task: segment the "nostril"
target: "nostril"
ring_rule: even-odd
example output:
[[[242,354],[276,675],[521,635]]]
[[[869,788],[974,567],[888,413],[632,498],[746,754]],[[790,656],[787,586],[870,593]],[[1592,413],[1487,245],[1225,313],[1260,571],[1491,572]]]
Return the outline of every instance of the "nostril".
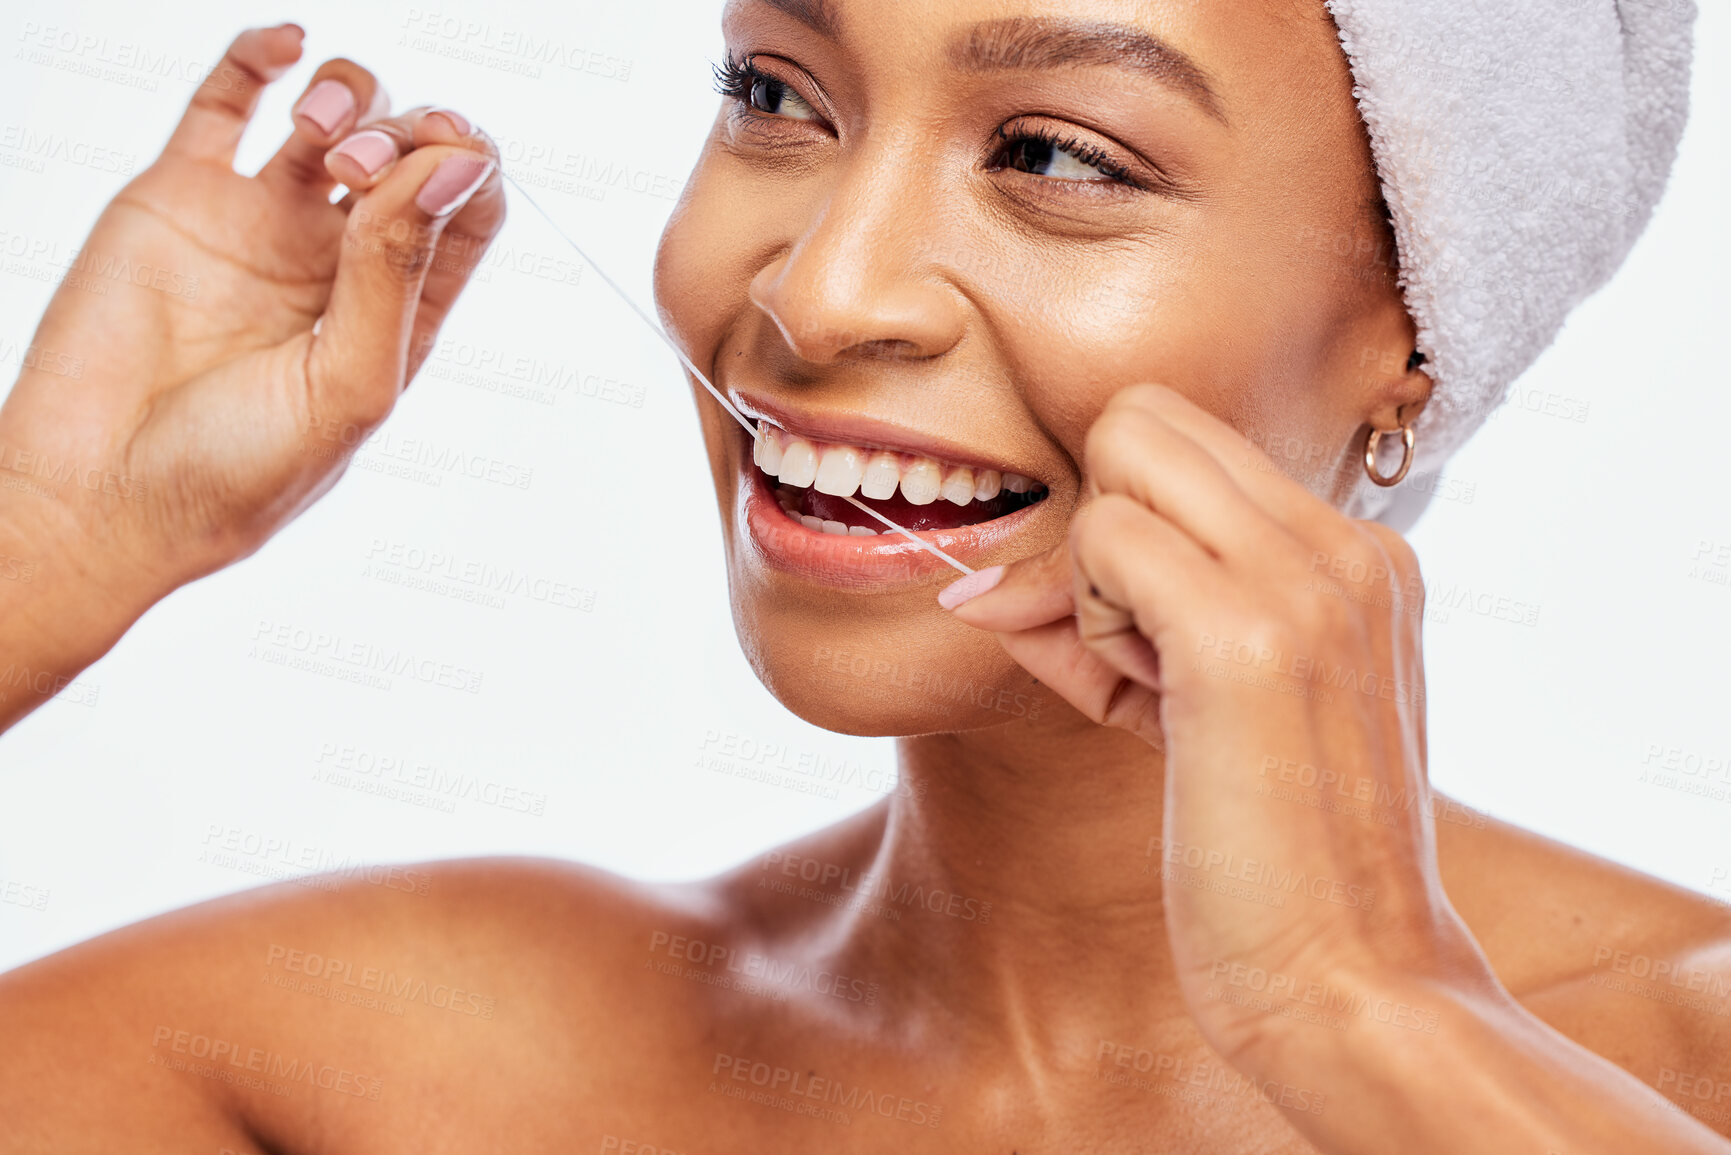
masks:
[[[899,339],[863,340],[844,349],[842,355],[872,360],[907,360],[922,359],[924,355],[915,342]]]

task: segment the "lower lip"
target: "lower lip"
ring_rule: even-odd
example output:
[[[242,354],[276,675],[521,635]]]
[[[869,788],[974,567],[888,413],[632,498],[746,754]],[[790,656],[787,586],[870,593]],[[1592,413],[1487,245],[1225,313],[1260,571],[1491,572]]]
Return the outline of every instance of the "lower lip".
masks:
[[[815,531],[789,516],[780,506],[769,478],[752,463],[751,443],[741,436],[741,482],[737,504],[739,517],[760,557],[775,570],[826,583],[854,587],[929,586],[933,577],[944,575],[960,578],[959,572],[895,531],[887,530],[875,537],[842,536]],[[1013,538],[1025,532],[1036,515],[1051,504],[1047,500],[1000,518],[955,529],[917,532],[915,536],[973,567],[997,552]]]

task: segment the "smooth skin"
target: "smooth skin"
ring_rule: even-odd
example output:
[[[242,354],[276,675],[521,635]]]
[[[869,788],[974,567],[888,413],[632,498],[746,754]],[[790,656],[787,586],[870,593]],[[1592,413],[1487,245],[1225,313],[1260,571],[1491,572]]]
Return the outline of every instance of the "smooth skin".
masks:
[[[1420,411],[1430,382],[1402,366],[1413,336],[1388,269],[1316,260],[1310,239],[1379,229],[1374,182],[1345,67],[1319,4],[1212,7],[1116,3],[735,3],[724,18],[731,49],[774,71],[776,100],[728,102],[662,244],[656,288],[665,319],[717,381],[812,416],[857,412],[986,446],[1051,486],[990,588],[947,612],[935,578],[863,598],[762,566],[732,519],[742,443],[707,404],[700,408],[726,534],[734,605],[749,657],[792,710],[840,731],[902,735],[903,791],[850,820],[702,884],[646,887],[563,863],[452,862],[245,893],[135,925],[0,977],[0,1151],[864,1151],[1729,1152],[1731,919],[1705,899],[1494,821],[1427,790],[1414,557],[1395,534],[1341,515],[1349,473],[1300,472],[1260,451],[1277,433],[1344,450]],[[300,117],[279,160],[250,182],[228,168],[256,89],[299,57],[297,28],[244,34],[199,96],[169,151],[104,213],[90,244],[232,280],[197,303],[58,294],[37,338],[44,347],[111,350],[75,393],[27,373],[0,415],[0,440],[82,458],[151,483],[146,501],[7,499],[0,548],[45,555],[44,577],[0,606],[5,656],[69,678],[167,591],[248,554],[341,475],[321,430],[382,422],[503,214],[497,177],[441,218],[414,203],[440,159],[491,153],[485,137],[422,110],[386,121],[402,156],[370,179],[326,151],[384,108],[374,79],[347,61],[322,66],[355,92],[355,115],[331,133]],[[1093,64],[1031,74],[963,70],[946,50],[958,30],[1015,15],[1106,18],[1160,34],[1203,65],[1224,119],[1145,77]],[[996,129],[1032,110],[1171,178],[1158,192],[995,166]],[[907,692],[868,693],[812,661],[819,643],[970,674],[1041,704],[1016,717]],[[1270,903],[1248,859],[1306,883]],[[1328,768],[1344,789],[1307,789],[1301,767]],[[1359,672],[1318,694],[1316,669]],[[323,204],[336,178],[357,191],[344,206]]]

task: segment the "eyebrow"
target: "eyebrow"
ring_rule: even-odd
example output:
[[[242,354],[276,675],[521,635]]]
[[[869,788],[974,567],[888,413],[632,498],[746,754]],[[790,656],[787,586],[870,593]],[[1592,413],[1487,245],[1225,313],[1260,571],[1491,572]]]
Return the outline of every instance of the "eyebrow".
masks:
[[[832,0],[763,0],[763,2],[798,21],[814,31],[830,39],[839,39],[841,30],[840,16]]]
[[[1225,117],[1205,71],[1183,52],[1144,30],[1124,24],[1046,17],[1015,17],[978,24],[950,44],[949,58],[956,67],[973,72],[1051,69],[1078,66],[1121,66],[1149,75],[1189,98],[1211,117],[1225,123]],[[767,0],[777,6],[805,4],[809,0]]]

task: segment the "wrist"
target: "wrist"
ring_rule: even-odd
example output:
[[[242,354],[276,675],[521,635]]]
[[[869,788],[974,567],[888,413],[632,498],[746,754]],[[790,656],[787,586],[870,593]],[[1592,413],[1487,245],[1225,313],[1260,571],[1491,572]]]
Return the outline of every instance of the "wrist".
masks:
[[[1371,979],[1338,976],[1323,986],[1314,1015],[1282,1015],[1283,1028],[1269,1033],[1257,1051],[1258,1077],[1305,1085],[1325,1101],[1324,1111],[1313,1117],[1286,1116],[1319,1151],[1332,1155],[1380,1155],[1389,1149],[1389,1136],[1402,1135],[1400,1149],[1413,1155],[1463,1150],[1548,1150],[1543,1145],[1506,1148],[1488,1138],[1528,1132],[1528,1125],[1495,1115],[1505,1105],[1496,1101],[1495,1064],[1485,1052],[1501,1031],[1503,1009],[1497,1000],[1464,995],[1457,989],[1407,976],[1382,976]],[[1461,1147],[1463,1127],[1475,1140]]]
[[[1725,1151],[1719,1140],[1693,1121],[1677,1114],[1648,1086],[1554,1030],[1520,1005],[1495,979],[1429,980],[1400,976],[1363,991],[1366,1001],[1345,1030],[1283,1035],[1277,1061],[1281,1071],[1302,1072],[1308,1086],[1327,1096],[1324,1112],[1310,1115],[1287,1111],[1287,1118],[1317,1149],[1330,1155],[1385,1155],[1392,1135],[1405,1155],[1450,1155],[1461,1151],[1505,1155],[1567,1151],[1575,1155],[1619,1155],[1630,1150],[1658,1150],[1705,1155]],[[1401,1028],[1388,1019],[1387,1007],[1412,1006],[1434,1015],[1435,1031]]]
[[[1388,1048],[1423,1049],[1444,1035],[1451,1019],[1459,1019],[1464,998],[1453,986],[1411,974],[1362,974],[1341,972],[1305,979],[1253,970],[1242,983],[1229,973],[1221,982],[1244,986],[1260,1003],[1262,1027],[1254,1033],[1254,1045],[1239,1050],[1234,1062],[1248,1073],[1285,1079],[1298,1074],[1378,1065]],[[1492,979],[1493,998],[1509,998]]]

